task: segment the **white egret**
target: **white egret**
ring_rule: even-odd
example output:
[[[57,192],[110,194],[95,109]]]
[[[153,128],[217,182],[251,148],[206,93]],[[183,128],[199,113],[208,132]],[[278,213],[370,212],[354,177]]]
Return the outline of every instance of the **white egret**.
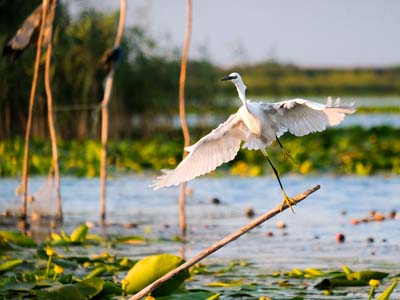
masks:
[[[344,119],[346,114],[350,114],[355,112],[354,104],[341,104],[339,98],[335,103],[328,101],[326,105],[302,99],[288,100],[274,103],[252,102],[246,98],[246,87],[238,73],[232,73],[221,80],[232,82],[236,86],[239,96],[243,104],[236,113],[231,115],[227,120],[191,146],[184,148],[189,153],[174,170],[163,170],[164,174],[158,177],[153,185],[154,189],[176,185],[212,171],[222,164],[233,160],[240,148],[242,141],[244,142],[242,147],[251,150],[259,150],[264,154],[271,166],[277,178],[284,197],[282,204],[287,203],[292,208],[293,201],[286,194],[276,169],[269,158],[266,149],[276,139],[283,148],[278,138],[288,131],[297,136],[302,136],[310,133],[324,131],[328,125],[332,126],[338,124]]]

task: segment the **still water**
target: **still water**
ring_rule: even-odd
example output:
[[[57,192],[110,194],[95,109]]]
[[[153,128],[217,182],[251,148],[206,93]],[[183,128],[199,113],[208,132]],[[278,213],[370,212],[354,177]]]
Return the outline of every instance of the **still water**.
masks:
[[[373,267],[397,273],[400,269],[400,218],[398,214],[396,219],[352,225],[351,219],[366,217],[369,210],[377,210],[386,215],[392,210],[400,211],[400,176],[342,177],[325,176],[284,176],[283,181],[289,195],[295,195],[317,184],[321,184],[321,189],[297,206],[295,215],[287,211],[279,215],[212,255],[208,260],[221,262],[236,259],[250,261],[267,270],[273,270],[311,267],[332,268],[340,268],[344,262],[355,268]],[[258,216],[279,204],[281,200],[280,189],[274,177],[243,178],[239,177],[202,177],[188,184],[193,193],[187,199],[188,242],[185,247],[187,257],[192,257],[201,250],[251,221],[245,214],[246,208],[252,208]],[[180,190],[176,187],[153,191],[149,188],[154,176],[144,175],[117,177],[109,181],[107,206],[109,226],[106,230],[108,234],[138,234],[156,238],[170,238],[178,233],[178,216],[177,199]],[[80,223],[88,221],[97,224],[99,212],[99,179],[62,178],[62,193],[67,232]],[[164,252],[179,253],[181,246],[178,242],[163,242],[116,248],[112,250],[115,254],[133,257],[141,257],[146,254]],[[19,205],[14,193],[19,181],[13,179],[0,179],[0,210]],[[46,194],[46,178],[38,177],[30,180],[30,187],[42,209],[51,210],[52,205]],[[344,233],[346,241],[339,245],[335,240],[336,233]],[[286,229],[278,229],[276,225],[278,219],[286,223]],[[126,229],[123,225],[129,223],[136,223],[138,227]],[[211,202],[211,198],[218,198],[221,202],[218,206]],[[101,232],[100,228],[95,226],[94,231]],[[267,232],[271,232],[273,236],[267,238]],[[372,238],[374,242],[368,242],[367,238]]]

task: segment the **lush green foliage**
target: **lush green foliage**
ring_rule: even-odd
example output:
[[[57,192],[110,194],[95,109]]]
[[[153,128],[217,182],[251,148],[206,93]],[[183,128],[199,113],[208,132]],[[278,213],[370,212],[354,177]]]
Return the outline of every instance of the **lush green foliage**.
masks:
[[[43,243],[38,245],[29,237],[17,233],[5,231],[0,232],[0,297],[7,299],[50,299],[55,300],[84,299],[127,299],[126,294],[134,293],[169,270],[173,269],[183,261],[179,257],[169,254],[162,254],[145,257],[137,262],[126,257],[119,257],[109,253],[110,246],[119,247],[132,238],[128,237],[102,237],[88,233],[86,225],[81,225],[69,235],[62,231],[58,234],[54,233]],[[177,300],[190,299],[207,300],[239,298],[244,299],[296,299],[321,298],[334,294],[337,299],[344,299],[355,293],[367,293],[370,288],[369,299],[387,300],[396,287],[398,276],[374,270],[351,271],[346,265],[342,270],[325,271],[313,268],[300,269],[296,268],[288,272],[282,271],[270,273],[244,261],[234,261],[227,265],[215,265],[197,264],[174,284],[164,283],[162,297],[152,293],[159,300]],[[189,275],[191,282],[177,289]],[[79,241],[72,241],[75,237],[79,236]],[[248,277],[249,273],[258,275]],[[57,243],[63,239],[65,243]],[[132,290],[133,285],[138,286]]]
[[[95,11],[84,11],[78,16],[71,18],[65,6],[60,3],[54,40],[52,80],[57,130],[64,139],[93,138],[99,134],[99,105],[103,96],[103,84],[107,71],[102,61],[103,54],[112,46],[117,25],[117,13],[103,13]],[[218,78],[234,70],[241,72],[252,95],[295,96],[314,95],[325,96],[362,95],[400,95],[400,67],[380,69],[331,69],[305,68],[268,61],[260,64],[223,69],[214,65],[206,58],[189,61],[186,85],[187,110],[197,112],[210,110],[230,106],[230,96],[236,96],[236,92],[230,84],[221,84]],[[144,133],[152,122],[155,112],[166,117],[177,114],[178,85],[180,62],[180,54],[175,45],[169,45],[166,49],[160,47],[144,28],[136,26],[125,30],[122,42],[122,59],[118,66],[111,104],[110,123],[110,135],[114,138],[131,138],[134,134],[132,123],[133,114],[140,119],[140,132]],[[31,46],[17,59],[13,61],[6,59],[0,61],[0,138],[8,138],[24,134],[28,106],[27,102],[32,77],[35,49]],[[1,4],[0,44],[4,44],[16,31],[25,18],[40,1],[7,1]],[[32,132],[34,137],[47,137],[46,100],[41,73],[39,80]]]
[[[275,144],[270,148],[271,156],[281,173],[292,172],[304,174],[316,172],[333,172],[339,174],[348,174],[367,175],[378,172],[385,172],[395,174],[400,174],[400,150],[399,129],[384,127],[365,129],[358,127],[342,129],[330,129],[324,132],[306,136],[300,138],[290,135],[286,135],[281,138],[283,144],[291,153],[298,164],[293,164],[290,160],[284,159],[283,154],[279,146]],[[109,149],[108,164],[111,175],[123,172],[139,172],[149,170],[158,171],[164,168],[174,168],[181,159],[182,138],[179,132],[168,132],[145,139],[110,142]],[[99,172],[100,142],[96,141],[64,141],[59,142],[60,164],[60,169],[63,174],[81,176],[97,176]],[[217,172],[224,170],[236,175],[256,176],[270,173],[270,169],[260,152],[243,150],[239,152],[235,160],[221,167]],[[23,139],[18,139],[0,141],[0,176],[16,176],[20,174],[23,154]],[[51,163],[51,150],[50,143],[37,140],[31,144],[32,152],[30,170],[31,174],[44,175],[49,172]],[[195,136],[200,137],[206,131],[196,131]]]

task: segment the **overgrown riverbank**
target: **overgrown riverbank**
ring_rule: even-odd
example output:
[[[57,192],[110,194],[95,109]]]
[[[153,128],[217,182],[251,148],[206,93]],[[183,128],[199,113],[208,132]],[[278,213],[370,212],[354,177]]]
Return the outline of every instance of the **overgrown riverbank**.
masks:
[[[269,149],[272,158],[281,173],[293,172],[304,174],[319,172],[331,172],[339,174],[348,174],[367,175],[380,172],[392,174],[400,174],[400,138],[400,129],[388,127],[377,127],[369,129],[355,127],[343,129],[333,129],[299,138],[288,134],[280,138],[283,144],[291,153],[298,164],[293,163],[284,157],[279,145],[275,143]],[[152,137],[138,140],[126,140],[110,143],[109,150],[108,164],[111,175],[130,172],[157,171],[164,168],[174,168],[181,158],[182,137],[179,131],[160,133]],[[61,173],[66,175],[81,176],[97,176],[99,172],[100,142],[91,140],[79,141],[61,141],[59,143],[59,160]],[[244,175],[255,176],[271,173],[261,153],[255,151],[241,150],[234,161],[219,168],[217,172],[225,171],[235,175]],[[23,147],[23,139],[0,140],[0,176],[20,176],[22,167]],[[31,144],[31,153],[30,173],[34,175],[44,175],[49,173],[51,162],[51,147],[49,141],[34,140]],[[196,140],[208,131],[202,130],[193,133],[192,139]]]

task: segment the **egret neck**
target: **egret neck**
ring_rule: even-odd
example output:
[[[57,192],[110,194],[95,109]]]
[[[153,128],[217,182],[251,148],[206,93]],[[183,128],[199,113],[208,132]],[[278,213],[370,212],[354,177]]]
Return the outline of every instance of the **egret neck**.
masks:
[[[247,104],[246,93],[245,95],[246,90],[246,86],[241,79],[242,78],[237,78],[237,79],[233,81],[237,89],[239,97],[241,100],[243,104],[246,108],[247,111],[249,111]]]

